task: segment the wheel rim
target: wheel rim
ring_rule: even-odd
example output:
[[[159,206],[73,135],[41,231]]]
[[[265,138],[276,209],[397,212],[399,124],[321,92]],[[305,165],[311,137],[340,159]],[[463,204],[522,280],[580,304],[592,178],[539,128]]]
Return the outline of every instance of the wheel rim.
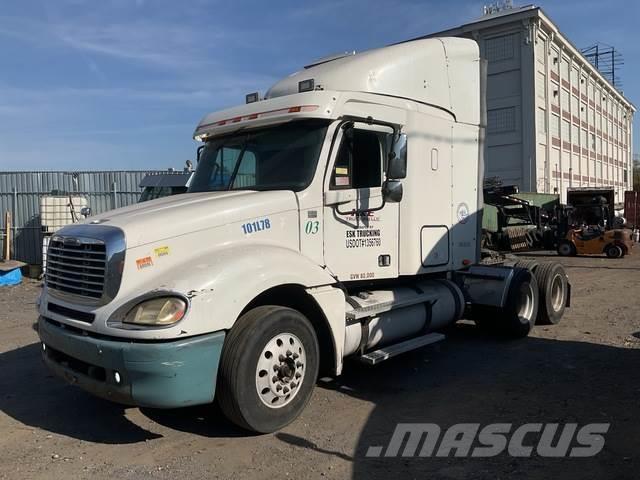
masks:
[[[306,366],[306,354],[304,346],[298,337],[290,333],[282,333],[275,336],[267,343],[258,360],[256,371],[256,387],[258,395],[263,403],[270,408],[280,408],[290,403],[298,393],[304,379],[304,370]]]
[[[530,321],[533,316],[534,304],[534,295],[533,287],[530,282],[526,282],[521,285],[519,293],[518,316],[529,321]]]
[[[551,289],[552,308],[554,312],[560,311],[564,302],[564,283],[561,274],[557,274],[553,277]]]

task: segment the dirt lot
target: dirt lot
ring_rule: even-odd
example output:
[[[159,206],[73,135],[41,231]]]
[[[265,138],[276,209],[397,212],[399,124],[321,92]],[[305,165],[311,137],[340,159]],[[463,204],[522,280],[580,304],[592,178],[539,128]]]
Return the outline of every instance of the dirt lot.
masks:
[[[279,434],[250,436],[226,422],[215,408],[193,408],[171,411],[126,408],[99,400],[50,376],[42,364],[37,336],[32,326],[36,319],[35,302],[40,285],[32,280],[20,286],[0,288],[0,478],[208,478],[446,478],[640,478],[640,314],[640,251],[620,261],[601,258],[564,258],[573,287],[573,305],[559,326],[537,327],[531,337],[516,342],[495,338],[464,322],[453,328],[447,341],[404,355],[372,369],[353,362],[346,366],[344,376],[332,382],[321,382],[303,416]],[[604,449],[595,458],[516,458],[503,454],[488,459],[468,458],[366,458],[369,445],[387,445],[397,422],[437,423],[444,429],[456,423],[572,423],[611,422]]]

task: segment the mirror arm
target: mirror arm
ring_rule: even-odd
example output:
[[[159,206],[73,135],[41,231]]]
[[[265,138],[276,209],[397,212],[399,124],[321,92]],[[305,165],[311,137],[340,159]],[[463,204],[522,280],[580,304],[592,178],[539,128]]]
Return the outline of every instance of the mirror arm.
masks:
[[[199,163],[201,154],[201,151],[204,149],[205,145],[201,145],[197,148],[196,163]]]

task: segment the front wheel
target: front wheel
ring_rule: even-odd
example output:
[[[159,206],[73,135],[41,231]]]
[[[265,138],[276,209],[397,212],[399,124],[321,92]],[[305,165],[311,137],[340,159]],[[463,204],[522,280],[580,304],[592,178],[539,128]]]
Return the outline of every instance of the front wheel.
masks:
[[[607,257],[612,258],[622,258],[624,255],[624,251],[622,247],[618,245],[612,244],[607,247],[605,251]]]
[[[576,249],[573,243],[572,243],[568,241],[562,241],[558,246],[557,251],[560,256],[572,256],[576,255]]]
[[[319,349],[315,331],[307,318],[296,310],[278,306],[262,306],[251,310],[238,319],[225,340],[220,366],[217,398],[222,411],[232,422],[245,429],[261,433],[269,433],[280,429],[297,418],[309,401],[317,379],[319,363]]]

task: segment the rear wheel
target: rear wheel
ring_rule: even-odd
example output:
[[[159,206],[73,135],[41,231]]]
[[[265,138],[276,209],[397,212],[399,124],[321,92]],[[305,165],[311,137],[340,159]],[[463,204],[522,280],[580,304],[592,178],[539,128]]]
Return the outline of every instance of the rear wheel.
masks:
[[[536,324],[557,324],[563,316],[566,306],[568,295],[568,282],[566,273],[562,265],[554,262],[540,264],[535,271],[535,276],[538,284],[540,300]]]
[[[527,269],[531,271],[535,271],[539,264],[540,263],[536,260],[519,260],[515,263],[514,267],[519,268],[523,268]]]
[[[560,256],[572,256],[576,255],[576,249],[574,245],[570,242],[568,241],[562,241],[558,246],[557,251]]]
[[[218,387],[218,401],[223,412],[232,422],[245,429],[262,433],[274,432],[296,419],[308,403],[317,378],[319,363],[319,349],[315,331],[306,317],[296,310],[278,306],[260,306],[244,314],[236,323],[225,340],[221,360]]]
[[[503,308],[476,305],[472,307],[475,321],[480,327],[493,331],[503,333],[511,337],[518,338],[527,336],[535,324],[539,305],[539,293],[536,279],[530,270],[522,268],[514,268],[514,273],[507,294],[507,299]]]
[[[612,258],[622,258],[624,255],[624,251],[622,247],[618,245],[612,244],[607,247],[605,251],[607,257]]]

